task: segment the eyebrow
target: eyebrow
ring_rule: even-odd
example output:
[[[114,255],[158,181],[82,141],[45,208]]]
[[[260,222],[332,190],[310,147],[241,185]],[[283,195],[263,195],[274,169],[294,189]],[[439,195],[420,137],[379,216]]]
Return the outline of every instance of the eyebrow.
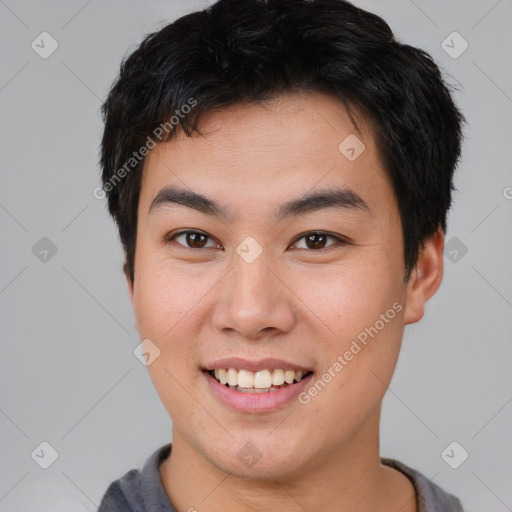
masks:
[[[292,216],[302,216],[317,211],[329,208],[334,208],[352,210],[359,209],[370,213],[369,205],[355,192],[346,188],[330,187],[307,193],[303,196],[283,204],[274,213],[275,220],[279,221]],[[229,222],[233,222],[233,217],[227,209],[213,200],[199,193],[173,186],[166,186],[159,191],[152,201],[147,214],[174,204],[185,206],[207,215],[214,216]]]

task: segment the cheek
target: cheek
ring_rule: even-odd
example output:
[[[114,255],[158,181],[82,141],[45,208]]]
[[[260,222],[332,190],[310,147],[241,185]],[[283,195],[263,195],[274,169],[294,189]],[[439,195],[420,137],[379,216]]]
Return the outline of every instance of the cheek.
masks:
[[[199,374],[196,351],[199,323],[197,316],[199,310],[198,303],[203,294],[196,283],[191,285],[189,280],[184,278],[182,272],[170,272],[148,262],[144,262],[141,257],[138,269],[138,280],[135,284],[134,307],[140,339],[149,339],[160,349],[160,354],[147,368],[155,389],[169,414],[172,418],[190,417],[190,421],[200,422],[201,418],[195,419],[196,412],[190,400],[190,395],[184,391],[183,386],[187,386],[192,374]]]
[[[361,281],[356,279],[352,282],[332,280],[324,295],[330,291],[329,301],[324,301],[324,321],[329,327],[328,336],[316,340],[322,345],[321,368],[316,377],[320,382],[312,384],[303,397],[312,409],[317,422],[321,423],[324,430],[332,433],[333,438],[345,436],[347,432],[355,432],[358,426],[377,411],[392,377],[398,359],[403,331],[403,304],[399,293],[390,291],[382,281]]]
[[[197,283],[192,279],[188,279],[178,270],[173,271],[160,263],[148,260],[144,261],[141,257],[137,269],[134,296],[134,307],[140,335],[158,340],[162,343],[171,336],[177,327],[182,328],[182,324],[193,310],[194,306],[198,299]]]
[[[401,266],[394,261],[384,258],[375,251],[375,257],[355,258],[337,265],[330,265],[328,269],[315,269],[287,279],[292,283],[291,287],[303,306],[299,306],[319,328],[317,335],[324,335],[335,344],[355,337],[366,328],[371,326],[397,302],[403,307],[390,311],[394,324],[400,324],[396,310],[403,309],[406,289],[402,282]]]
[[[306,305],[318,317],[314,322],[318,328],[312,339],[322,346],[320,355],[321,369],[320,379],[325,372],[330,373],[324,379],[332,382],[327,386],[332,390],[322,394],[326,402],[336,396],[344,405],[343,410],[356,410],[363,414],[378,405],[392,376],[398,358],[403,332],[403,317],[405,306],[405,288],[402,284],[401,266],[383,258],[376,253],[375,257],[344,268],[341,267],[322,276],[317,275],[296,281],[295,289]],[[363,411],[359,404],[367,404]]]
[[[181,390],[176,380],[183,381],[188,371],[188,365],[192,363],[191,356],[193,349],[191,341],[195,335],[191,331],[194,325],[190,321],[190,313],[186,314],[192,307],[190,293],[183,289],[183,283],[179,281],[174,283],[165,276],[158,272],[148,272],[145,276],[143,270],[139,274],[139,282],[135,284],[134,307],[140,340],[149,339],[158,347],[159,355],[147,368],[154,385],[162,400],[166,400],[169,395],[174,396]]]

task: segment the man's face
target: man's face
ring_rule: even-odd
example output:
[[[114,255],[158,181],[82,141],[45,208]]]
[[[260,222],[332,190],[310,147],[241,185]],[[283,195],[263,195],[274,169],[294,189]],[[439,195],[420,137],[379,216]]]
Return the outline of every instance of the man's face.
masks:
[[[357,133],[342,104],[334,98],[323,94],[286,95],[267,105],[244,105],[209,113],[202,119],[201,136],[179,137],[152,150],[146,160],[139,202],[134,286],[130,288],[140,340],[149,339],[160,349],[160,355],[147,367],[156,389],[174,424],[174,437],[217,468],[240,475],[265,476],[268,472],[277,477],[313,469],[328,458],[351,449],[369,449],[367,441],[376,439],[381,401],[394,370],[407,317],[408,286],[404,284],[403,241],[397,203],[389,180],[379,159],[370,127],[358,117],[365,149],[356,159],[358,149],[351,140],[339,147],[348,136]],[[245,372],[229,374],[246,388],[252,375],[265,390],[269,379],[282,380],[279,370],[303,369],[312,373],[302,381],[259,394],[233,390],[214,379],[207,371],[232,367],[237,370],[260,370],[259,376]],[[157,204],[151,204],[165,187],[203,195],[218,205],[224,216],[170,201],[170,194],[161,194]],[[281,207],[302,197],[339,189],[338,202],[318,200],[285,210]],[[241,361],[217,361],[238,357]]]

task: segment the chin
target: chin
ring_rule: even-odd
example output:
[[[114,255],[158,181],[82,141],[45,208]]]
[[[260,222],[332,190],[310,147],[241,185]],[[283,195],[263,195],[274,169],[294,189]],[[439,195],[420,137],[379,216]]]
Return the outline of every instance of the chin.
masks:
[[[304,449],[304,445],[297,436],[286,435],[286,439],[282,439],[274,432],[269,435],[270,429],[259,436],[250,436],[244,435],[237,439],[236,436],[230,439],[224,449],[220,448],[215,453],[205,454],[212,464],[220,470],[236,477],[244,479],[269,481],[273,479],[284,480],[303,473],[303,467],[306,463]],[[274,435],[274,439],[270,439]]]

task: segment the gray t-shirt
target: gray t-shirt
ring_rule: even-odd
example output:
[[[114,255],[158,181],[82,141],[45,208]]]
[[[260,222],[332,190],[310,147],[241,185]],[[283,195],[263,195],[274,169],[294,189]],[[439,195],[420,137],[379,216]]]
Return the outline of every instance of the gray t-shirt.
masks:
[[[133,469],[129,471],[121,478],[111,483],[102,499],[98,512],[177,512],[170,501],[162,482],[159,471],[159,465],[169,456],[171,449],[171,443],[158,449],[147,459],[142,470]],[[381,458],[382,464],[389,466],[402,472],[413,482],[418,498],[417,507],[419,512],[464,512],[461,503],[458,498],[446,492],[419,472],[394,459]]]

